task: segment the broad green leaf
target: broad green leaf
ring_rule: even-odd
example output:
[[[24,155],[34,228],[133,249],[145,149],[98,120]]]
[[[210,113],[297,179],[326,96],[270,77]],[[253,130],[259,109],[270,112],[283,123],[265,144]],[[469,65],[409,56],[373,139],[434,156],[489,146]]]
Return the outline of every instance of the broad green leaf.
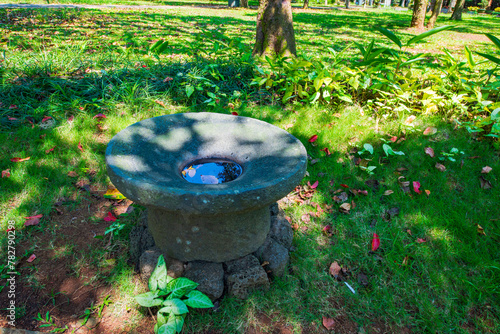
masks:
[[[159,46],[157,48],[155,51],[157,54],[160,54],[164,52],[167,48],[169,44],[168,41],[166,41],[163,43]]]
[[[171,313],[168,320],[168,323],[172,323],[175,324],[176,330],[179,333],[181,333],[184,323],[184,320],[185,314],[181,315],[176,315],[172,313]]]
[[[500,65],[500,59],[495,57],[491,55],[478,52],[475,52],[475,53],[480,55],[485,58],[486,58],[491,61],[497,64],[498,65]]]
[[[474,67],[475,65],[474,58],[473,60],[472,53],[467,46],[464,46],[466,58],[468,63],[470,67]]]
[[[349,96],[345,95],[341,95],[343,96],[339,96],[339,99],[346,102],[351,103],[353,103],[352,99]]]
[[[426,60],[426,58],[416,58],[409,60],[403,63],[402,62],[402,66],[408,65],[415,62],[423,60]]]
[[[210,308],[214,306],[208,296],[197,290],[194,290],[185,295],[189,298],[183,301],[188,306],[194,308]]]
[[[373,154],[374,150],[372,145],[370,144],[364,144],[363,146],[365,150],[369,152],[371,154]]]
[[[163,255],[160,255],[158,259],[156,267],[151,276],[149,280],[148,284],[150,291],[160,290],[164,290],[166,287],[168,282],[167,281],[167,270],[165,262]]]
[[[366,56],[363,58],[367,59],[369,58],[374,45],[374,41],[372,38],[372,40],[368,47],[367,48],[364,56]]]
[[[406,46],[408,46],[421,40],[434,34],[438,33],[442,31],[447,30],[453,27],[454,26],[449,25],[445,25],[437,28],[432,29],[428,31],[418,35],[410,39],[406,44]]]
[[[392,41],[400,48],[402,48],[402,44],[399,38],[391,31],[385,28],[376,26],[374,28]]]
[[[185,295],[192,290],[194,290],[198,285],[198,283],[196,283],[186,278],[182,277],[175,279],[168,283],[166,288],[165,291],[169,293],[172,293],[172,298],[179,298]]]
[[[500,39],[499,39],[493,35],[489,33],[484,34],[496,45],[496,47],[500,49]]]
[[[405,154],[401,151],[394,151],[389,145],[385,144],[383,146],[384,153],[385,151],[386,156],[393,155],[403,155]]]
[[[157,299],[158,295],[158,291],[150,291],[136,296],[135,297],[136,301],[142,306],[146,307],[150,307],[157,306],[161,305],[163,301],[162,299]]]
[[[166,300],[162,303],[164,307],[159,310],[158,312],[163,313],[172,313],[176,315],[184,314],[189,312],[187,307],[185,303],[181,300],[177,298],[173,298],[175,299]]]
[[[187,85],[186,88],[186,92],[188,99],[194,92],[194,87],[190,85]]]
[[[150,48],[150,51],[153,51],[160,46],[163,42],[163,40],[158,40],[157,42],[153,44]]]
[[[177,333],[176,329],[176,323],[172,322],[168,322],[162,326],[158,329],[158,334],[173,334]]]
[[[500,108],[496,108],[498,109],[493,110],[490,117],[492,121],[493,120],[500,120]]]
[[[158,312],[157,315],[157,323],[155,324],[154,331],[156,334],[158,333],[158,329],[162,326],[167,323],[168,318],[162,313]]]

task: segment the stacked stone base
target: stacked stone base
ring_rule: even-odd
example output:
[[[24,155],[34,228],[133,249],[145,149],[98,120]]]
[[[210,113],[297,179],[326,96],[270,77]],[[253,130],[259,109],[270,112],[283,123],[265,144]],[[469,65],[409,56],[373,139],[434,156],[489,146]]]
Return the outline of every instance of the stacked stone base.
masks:
[[[253,290],[269,290],[270,279],[283,275],[286,271],[289,263],[289,253],[293,238],[293,230],[276,203],[270,207],[271,223],[270,231],[263,245],[253,253],[237,259],[221,263],[198,261],[183,262],[164,256],[166,261],[169,276],[176,278],[185,277],[199,283],[198,290],[206,294],[213,301],[227,295],[242,299],[246,299]],[[136,265],[136,269],[140,271],[142,280],[146,283],[155,267],[158,258],[162,253],[155,245],[154,240],[147,227],[147,220],[145,215],[130,232],[130,251],[131,259]]]

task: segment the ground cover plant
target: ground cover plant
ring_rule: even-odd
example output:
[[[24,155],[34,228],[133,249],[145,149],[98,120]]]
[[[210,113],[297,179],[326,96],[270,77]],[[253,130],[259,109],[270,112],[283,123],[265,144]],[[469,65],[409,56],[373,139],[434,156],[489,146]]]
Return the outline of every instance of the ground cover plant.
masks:
[[[50,10],[0,9],[2,29],[0,68],[0,142],[2,146],[0,208],[3,230],[13,221],[16,227],[16,319],[18,328],[55,332],[150,333],[156,321],[133,297],[146,291],[128,258],[128,233],[144,209],[114,195],[104,167],[104,150],[109,139],[124,127],[143,119],[168,113],[206,111],[237,114],[264,120],[289,131],[304,143],[310,156],[308,174],[300,186],[280,202],[294,229],[294,245],[289,274],[274,280],[269,293],[256,292],[245,302],[226,298],[209,311],[190,311],[183,329],[187,333],[276,333],[479,332],[499,332],[499,186],[500,157],[495,137],[484,137],[492,133],[499,94],[487,86],[496,83],[495,64],[474,52],[498,56],[496,45],[484,33],[499,36],[494,17],[470,16],[454,27],[411,45],[399,54],[407,60],[422,52],[424,59],[404,68],[405,80],[417,82],[419,90],[434,77],[449,81],[433,90],[441,96],[460,83],[472,86],[468,96],[476,99],[440,106],[447,99],[431,100],[426,109],[415,101],[424,95],[397,95],[394,89],[389,97],[363,87],[366,74],[376,78],[395,70],[393,41],[374,29],[376,25],[393,31],[404,44],[417,34],[407,29],[411,13],[387,11],[298,11],[294,14],[299,60],[310,62],[289,72],[284,60],[253,61],[249,56],[255,25],[255,10],[174,8],[165,10],[54,9]],[[332,71],[345,99],[312,98],[320,71]],[[287,96],[286,83],[296,79],[292,72],[300,72],[296,83],[310,96]],[[7,266],[2,269],[1,305],[8,305]],[[377,47],[387,66],[376,64],[353,66],[370,60]],[[1,238],[2,265],[8,265],[6,234]],[[167,43],[164,51],[152,48],[159,39]],[[7,311],[3,309],[1,324],[7,326]],[[446,15],[438,18],[437,27],[445,25]],[[358,87],[350,80],[358,76]]]

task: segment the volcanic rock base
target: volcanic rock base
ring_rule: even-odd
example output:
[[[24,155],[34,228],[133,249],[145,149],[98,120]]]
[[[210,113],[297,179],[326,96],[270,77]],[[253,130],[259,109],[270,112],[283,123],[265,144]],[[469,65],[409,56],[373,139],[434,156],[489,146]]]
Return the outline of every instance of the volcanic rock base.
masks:
[[[206,294],[213,302],[226,294],[241,299],[246,299],[253,290],[268,290],[270,286],[270,278],[281,276],[286,272],[289,262],[289,252],[292,244],[293,236],[292,228],[277,204],[273,204],[270,208],[271,224],[270,232],[262,246],[253,253],[234,260],[220,263],[201,261],[182,262],[164,255],[169,276],[176,278],[185,277],[199,283],[198,290]],[[145,214],[130,233],[130,258],[136,265],[136,269],[140,271],[142,280],[147,283],[157,263],[158,257],[163,253],[155,245],[154,241],[147,227],[147,220]]]

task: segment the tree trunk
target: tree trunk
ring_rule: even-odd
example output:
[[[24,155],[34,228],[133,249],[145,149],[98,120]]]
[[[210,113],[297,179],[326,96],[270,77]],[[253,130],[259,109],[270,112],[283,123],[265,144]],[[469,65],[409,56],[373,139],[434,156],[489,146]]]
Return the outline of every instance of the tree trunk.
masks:
[[[451,0],[448,6],[450,11],[454,11],[453,10],[456,4],[456,0]]]
[[[309,0],[304,0],[303,9],[308,9],[309,7]]]
[[[450,18],[450,20],[462,20],[462,12],[465,2],[465,0],[458,0],[452,15]]]
[[[420,29],[418,30],[423,30],[424,28],[425,15],[426,15],[427,0],[415,0],[412,19],[410,27]]]
[[[443,0],[436,0],[436,1],[432,10],[432,14],[429,19],[426,27],[429,29],[435,28],[434,27],[435,23],[439,14],[440,14],[443,2]]]
[[[487,9],[488,8],[490,10],[494,9],[492,7],[493,0],[489,0],[488,5]]]
[[[345,0],[345,8],[348,9],[349,9],[349,0]]]
[[[429,8],[429,12],[431,15],[431,17],[434,12],[435,7],[436,3],[437,0],[431,0],[430,3]]]
[[[248,5],[248,0],[240,0],[240,6],[244,8],[249,8]]]
[[[254,56],[272,55],[270,56],[280,55],[287,56],[296,55],[296,46],[293,25],[292,9],[290,0],[261,0],[257,20],[256,42],[253,51]]]

